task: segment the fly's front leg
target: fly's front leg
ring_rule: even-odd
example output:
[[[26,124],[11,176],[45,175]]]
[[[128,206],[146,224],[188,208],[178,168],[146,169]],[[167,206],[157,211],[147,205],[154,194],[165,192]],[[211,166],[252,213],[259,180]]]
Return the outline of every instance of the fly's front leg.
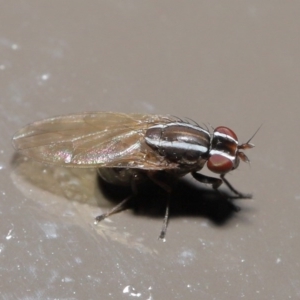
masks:
[[[223,181],[232,192],[236,194],[239,198],[247,199],[251,199],[252,197],[252,195],[250,194],[244,194],[236,190],[229,182],[225,177],[225,174],[224,174],[220,175],[220,176]]]
[[[223,182],[224,182],[229,189],[240,198],[248,199],[253,197],[252,196],[251,194],[244,194],[239,192],[231,185],[227,179],[225,179],[225,174],[221,174],[219,178],[210,177],[196,172],[192,172],[192,175],[197,181],[208,184],[212,184],[212,187],[215,189],[219,191],[218,189]]]
[[[195,172],[191,172],[192,176],[198,181],[207,184],[211,184],[213,188],[217,190],[223,182],[223,180],[218,178],[211,177]]]

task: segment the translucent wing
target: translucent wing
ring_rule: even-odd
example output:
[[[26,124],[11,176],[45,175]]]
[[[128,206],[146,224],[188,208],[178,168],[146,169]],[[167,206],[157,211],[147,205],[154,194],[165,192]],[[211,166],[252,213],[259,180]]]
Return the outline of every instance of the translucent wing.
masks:
[[[164,124],[171,121],[170,117],[155,115],[112,113],[110,112],[92,112],[51,118],[33,123],[25,127],[15,134],[13,138],[13,144],[16,149],[26,156],[45,163],[55,164],[73,167],[116,167],[135,168],[159,170],[177,168],[176,164],[169,163],[163,159],[145,143],[144,138],[146,130],[151,126],[157,124]]]

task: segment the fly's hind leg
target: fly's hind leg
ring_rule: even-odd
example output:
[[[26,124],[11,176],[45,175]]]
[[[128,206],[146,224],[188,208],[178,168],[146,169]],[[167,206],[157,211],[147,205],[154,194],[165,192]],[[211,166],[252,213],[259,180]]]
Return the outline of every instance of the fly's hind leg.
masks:
[[[133,196],[134,195],[130,195],[119,203],[119,204],[114,207],[109,211],[100,215],[95,218],[95,224],[114,214],[118,213],[124,210],[128,207],[128,203],[131,199]]]
[[[109,211],[100,215],[95,218],[95,224],[96,224],[101,221],[112,215],[120,212],[127,209],[128,207],[129,202],[137,195],[137,184],[140,179],[137,174],[134,173],[132,169],[129,171],[124,173],[125,175],[129,174],[129,177],[125,178],[128,182],[128,184],[131,188],[132,192],[132,194],[127,197]],[[124,176],[122,178],[122,170],[120,171],[116,169],[113,169],[101,174],[99,173],[101,177],[106,179],[106,181],[108,181],[107,179],[117,179],[116,183],[117,183],[121,182],[117,180],[121,178],[123,180]],[[103,174],[104,174],[110,177],[104,177]],[[110,180],[111,182],[112,184],[112,180]]]

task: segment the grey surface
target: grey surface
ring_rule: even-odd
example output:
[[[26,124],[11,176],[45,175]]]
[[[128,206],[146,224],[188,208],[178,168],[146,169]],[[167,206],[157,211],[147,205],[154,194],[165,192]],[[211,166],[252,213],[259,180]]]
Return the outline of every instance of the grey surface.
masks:
[[[0,15],[0,123],[1,129],[0,152],[0,260],[0,290],[2,299],[291,299],[300,298],[299,234],[300,196],[299,174],[300,52],[299,34],[300,22],[298,1],[281,2],[267,1],[77,1],[2,1]],[[238,213],[234,213],[222,224],[218,224],[200,211],[189,213],[179,211],[171,218],[166,243],[157,240],[162,220],[162,214],[136,214],[131,210],[119,214],[97,226],[93,225],[93,217],[113,206],[98,187],[94,170],[73,170],[48,167],[14,157],[10,139],[15,131],[29,122],[56,115],[93,110],[170,114],[185,117],[214,126],[225,125],[235,130],[241,142],[245,142],[263,122],[263,126],[253,140],[257,147],[247,152],[251,160],[251,166],[243,164],[228,176],[231,182],[243,192],[253,192],[254,200],[239,200],[235,202],[242,210]],[[191,192],[187,189],[184,201],[187,206]],[[204,201],[199,191],[199,202]]]

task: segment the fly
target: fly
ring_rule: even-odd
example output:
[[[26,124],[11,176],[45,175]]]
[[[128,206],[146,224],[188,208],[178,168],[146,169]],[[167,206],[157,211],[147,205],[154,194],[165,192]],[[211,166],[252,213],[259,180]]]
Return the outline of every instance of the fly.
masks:
[[[171,116],[139,114],[130,114],[107,112],[92,112],[90,113],[76,114],[56,117],[36,122],[26,126],[14,135],[13,142],[14,148],[24,155],[46,164],[54,164],[67,167],[98,168],[99,174],[105,182],[118,185],[131,186],[133,193],[136,193],[138,184],[143,181],[149,179],[159,186],[170,195],[172,190],[170,182],[189,173],[199,182],[211,184],[215,190],[224,182],[233,193],[242,198],[248,198],[252,196],[240,193],[225,179],[225,175],[238,167],[240,160],[250,162],[243,150],[255,147],[250,142],[254,135],[245,143],[239,145],[237,135],[229,128],[222,126],[217,127],[211,132],[195,123],[184,121],[178,118]],[[95,218],[98,222],[124,209],[126,204],[130,199],[132,195],[124,200],[110,211]],[[164,240],[167,229],[169,212],[169,196],[163,224],[159,238]],[[199,173],[205,164],[212,173],[220,174],[219,178],[211,177]]]

